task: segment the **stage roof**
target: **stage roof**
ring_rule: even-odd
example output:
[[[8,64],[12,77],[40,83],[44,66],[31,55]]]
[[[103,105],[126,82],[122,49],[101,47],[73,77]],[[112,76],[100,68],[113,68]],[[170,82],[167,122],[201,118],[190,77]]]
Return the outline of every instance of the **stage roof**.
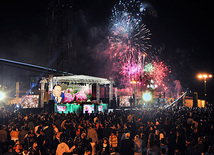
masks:
[[[57,83],[61,82],[59,83],[66,82],[85,83],[100,84],[109,84],[112,82],[106,78],[95,77],[91,76],[83,75],[73,75],[71,76],[63,76],[53,77],[53,82]]]

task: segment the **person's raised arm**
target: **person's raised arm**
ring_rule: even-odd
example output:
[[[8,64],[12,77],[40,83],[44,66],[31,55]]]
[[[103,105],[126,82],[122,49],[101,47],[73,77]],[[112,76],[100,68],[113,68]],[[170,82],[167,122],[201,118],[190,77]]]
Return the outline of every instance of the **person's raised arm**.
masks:
[[[68,153],[73,152],[73,150],[77,147],[75,145],[73,146],[69,149],[68,145],[67,144],[65,149],[67,154]]]

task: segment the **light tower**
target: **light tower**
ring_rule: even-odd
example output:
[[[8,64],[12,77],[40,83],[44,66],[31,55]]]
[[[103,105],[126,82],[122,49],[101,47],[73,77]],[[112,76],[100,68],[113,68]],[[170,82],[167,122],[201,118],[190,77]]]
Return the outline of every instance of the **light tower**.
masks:
[[[201,73],[197,75],[198,79],[203,79],[204,83],[204,87],[205,99],[205,103],[206,105],[207,91],[207,79],[212,78],[212,75],[210,74],[205,73]]]
[[[48,57],[49,67],[56,69],[58,71],[64,71],[66,72],[71,71],[69,72],[74,71],[76,61],[76,52],[75,54],[74,50],[73,25],[73,0],[50,0],[48,7],[47,16],[48,36],[48,45],[49,43],[48,52]],[[71,67],[73,66],[74,68]]]

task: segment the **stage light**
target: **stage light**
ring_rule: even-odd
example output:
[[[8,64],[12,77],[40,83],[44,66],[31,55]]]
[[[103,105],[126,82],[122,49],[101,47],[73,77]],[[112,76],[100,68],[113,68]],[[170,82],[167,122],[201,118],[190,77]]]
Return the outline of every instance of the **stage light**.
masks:
[[[132,84],[136,84],[138,82],[134,80],[133,80],[129,82]]]
[[[143,96],[144,101],[150,101],[152,98],[151,94],[149,93],[144,93]]]
[[[0,100],[4,99],[5,95],[3,92],[0,92]]]

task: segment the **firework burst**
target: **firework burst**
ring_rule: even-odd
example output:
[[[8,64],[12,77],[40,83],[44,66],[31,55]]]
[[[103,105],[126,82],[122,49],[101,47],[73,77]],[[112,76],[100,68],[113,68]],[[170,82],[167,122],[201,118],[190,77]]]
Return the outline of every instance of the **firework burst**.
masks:
[[[165,90],[167,89],[167,86],[165,84],[166,78],[168,73],[170,72],[168,67],[161,61],[152,61],[152,62],[145,65],[144,74],[145,76],[149,76],[150,77],[149,81],[153,80],[153,82],[154,80],[156,85],[157,83],[157,85]]]
[[[149,29],[145,28],[147,27],[142,22],[142,17],[145,9],[142,9],[144,4],[139,1],[134,1],[124,2],[120,1],[119,4],[115,5],[113,11],[112,9],[112,14],[110,30],[109,42],[110,42],[114,56],[115,57],[123,55],[130,55],[130,54],[134,55],[133,52],[145,52],[151,48],[150,42],[149,44],[151,34]],[[121,49],[121,47],[125,46],[126,50]]]
[[[118,68],[119,78],[122,86],[130,86],[131,81],[138,81],[138,83],[145,86],[151,82],[158,86],[159,88],[163,87],[166,91],[167,88],[164,82],[168,72],[168,68],[163,62],[158,60],[157,56],[153,56],[153,52],[152,47],[150,41],[151,32],[150,31],[143,22],[142,17],[145,15],[146,5],[138,0],[124,1],[120,0],[118,4],[115,5],[112,11],[112,15],[110,27],[110,34],[108,38],[109,39],[110,47],[108,51],[109,55],[110,55],[110,59],[114,67]],[[146,60],[144,59],[146,55]]]

